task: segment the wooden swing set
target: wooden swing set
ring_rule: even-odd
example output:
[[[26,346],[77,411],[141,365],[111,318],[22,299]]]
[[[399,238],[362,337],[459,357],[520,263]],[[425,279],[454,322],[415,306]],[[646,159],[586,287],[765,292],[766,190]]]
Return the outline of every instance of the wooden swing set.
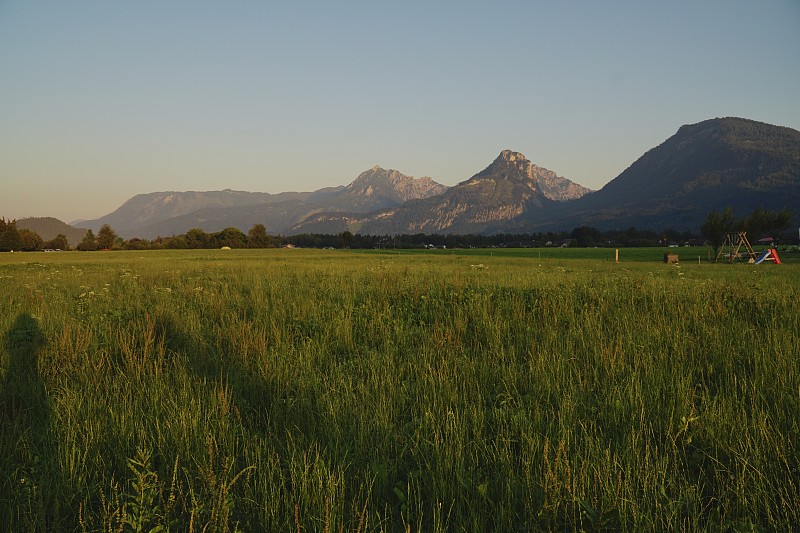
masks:
[[[748,262],[754,263],[757,259],[757,255],[748,240],[744,231],[740,231],[727,234],[723,243],[718,252],[715,262],[722,257],[729,263],[739,259],[744,259],[745,255]],[[745,249],[740,252],[743,247]]]

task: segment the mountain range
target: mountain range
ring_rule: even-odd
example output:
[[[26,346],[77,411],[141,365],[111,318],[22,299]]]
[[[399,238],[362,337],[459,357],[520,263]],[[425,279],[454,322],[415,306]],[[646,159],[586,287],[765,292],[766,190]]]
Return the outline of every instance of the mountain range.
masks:
[[[329,233],[347,230],[370,234],[416,233],[502,233],[508,225],[548,206],[577,199],[589,193],[588,189],[532,163],[522,154],[505,149],[488,167],[469,179],[456,185],[437,195],[406,202],[399,206],[365,214],[323,212],[311,216],[291,228],[295,233],[316,232]]]
[[[184,233],[195,227],[211,233],[231,226],[246,231],[255,224],[264,224],[272,234],[360,232],[366,234],[426,233],[492,233],[567,230],[584,225],[605,229],[621,228],[697,230],[709,211],[730,206],[741,215],[755,208],[793,209],[800,204],[800,131],[740,118],[718,118],[680,127],[677,133],[643,155],[599,191],[592,191],[552,171],[535,165],[519,152],[505,150],[484,170],[450,188],[427,177],[415,178],[376,166],[362,173],[350,185],[325,188],[311,192],[262,193],[226,190],[207,192],[159,192],[136,195],[114,211],[96,220],[81,221],[81,225],[97,231],[102,224],[110,224],[121,236],[150,238]]]
[[[448,188],[426,177],[416,179],[402,174],[395,170],[388,170],[376,166],[360,174],[350,185],[326,188],[311,192],[291,192],[275,194],[227,190],[207,192],[160,192],[136,195],[115,211],[96,220],[82,221],[82,225],[96,230],[104,224],[109,224],[121,236],[150,238],[160,235],[182,234],[193,228],[199,228],[207,232],[219,231],[229,227],[235,227],[246,231],[255,224],[264,224],[269,232],[275,234],[291,233],[291,228],[302,223],[306,218],[320,212],[342,212],[367,213],[401,205],[406,201],[438,195]]]

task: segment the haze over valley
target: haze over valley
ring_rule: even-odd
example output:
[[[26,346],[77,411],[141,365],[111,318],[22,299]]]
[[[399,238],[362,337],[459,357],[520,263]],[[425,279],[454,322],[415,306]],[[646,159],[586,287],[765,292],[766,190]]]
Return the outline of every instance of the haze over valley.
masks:
[[[536,165],[520,153],[504,149],[488,167],[451,187],[445,186],[428,177],[414,178],[376,165],[357,176],[350,184],[327,187],[309,192],[264,193],[227,190],[206,192],[190,191],[165,191],[137,195],[100,219],[77,221],[72,224],[97,231],[104,223],[113,227],[121,236],[147,238],[180,234],[196,228],[210,233],[232,227],[245,231],[255,224],[262,224],[273,234],[360,232],[366,234],[436,233],[481,234],[569,230],[582,225],[605,229],[634,227],[658,231],[666,229],[697,231],[709,211],[731,207],[742,214],[756,209],[791,209],[800,204],[800,131],[739,118],[723,118],[682,126],[675,134],[637,159],[629,168],[598,191],[592,191],[552,171]]]

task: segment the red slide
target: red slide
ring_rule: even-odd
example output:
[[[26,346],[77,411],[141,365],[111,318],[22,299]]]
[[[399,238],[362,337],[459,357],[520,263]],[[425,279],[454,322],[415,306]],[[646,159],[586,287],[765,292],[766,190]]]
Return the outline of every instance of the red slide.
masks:
[[[772,249],[771,252],[775,264],[781,264],[781,261],[778,255],[777,249]]]

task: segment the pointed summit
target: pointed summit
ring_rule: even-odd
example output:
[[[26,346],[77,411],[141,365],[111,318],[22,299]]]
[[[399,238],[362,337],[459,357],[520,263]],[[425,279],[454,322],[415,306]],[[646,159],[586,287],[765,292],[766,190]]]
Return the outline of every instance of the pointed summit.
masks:
[[[409,200],[429,198],[445,191],[449,188],[428,178],[415,179],[396,170],[383,168],[376,164],[371,168],[362,172],[348,185],[327,200],[329,207],[340,211],[359,212],[364,212],[396,207]]]
[[[521,153],[505,148],[490,166],[469,180],[483,180],[487,179],[502,180],[510,180],[524,185],[533,190],[537,190],[547,199],[557,201],[573,200],[581,197],[591,191],[587,188],[577,184],[566,178],[559,176],[554,172],[534,164]]]
[[[369,196],[377,194],[385,197],[397,205],[411,199],[426,198],[444,192],[448,188],[436,182],[430,178],[426,177],[416,179],[393,169],[385,169],[377,165],[363,172],[345,188],[353,194],[365,194]]]
[[[526,160],[525,156],[519,152],[515,152],[509,149],[504,149],[496,159],[495,162],[505,161],[509,162],[513,162],[519,159]]]
[[[435,196],[407,202],[398,207],[374,213],[358,219],[362,231],[375,234],[394,233],[491,233],[522,225],[543,208],[550,208],[560,200],[583,195],[588,190],[546,169],[534,165],[521,153],[504,149],[497,158],[483,171]],[[349,219],[349,224],[356,219]]]

